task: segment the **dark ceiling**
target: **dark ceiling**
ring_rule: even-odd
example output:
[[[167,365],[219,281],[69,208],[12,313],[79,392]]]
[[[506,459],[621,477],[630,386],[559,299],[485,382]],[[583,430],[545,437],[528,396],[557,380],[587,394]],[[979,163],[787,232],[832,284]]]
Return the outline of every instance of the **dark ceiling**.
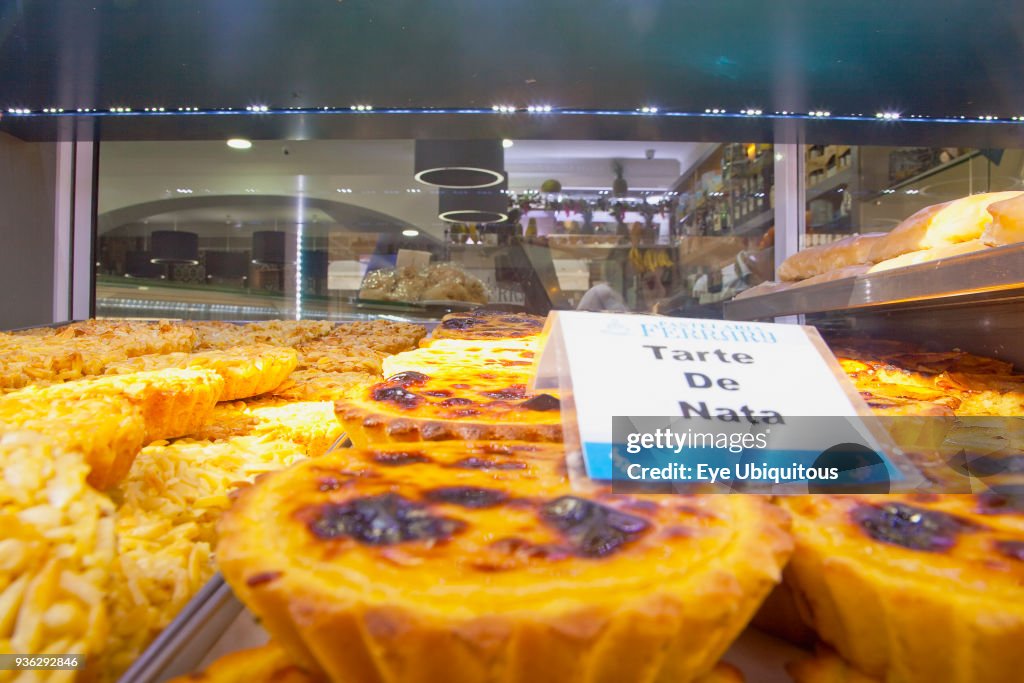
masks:
[[[5,0],[0,6],[0,107],[108,109],[115,106],[220,109],[262,104],[272,109],[334,107],[371,102],[376,108],[489,107],[494,103],[549,104],[562,108],[632,110],[644,106],[700,112],[713,107],[735,111],[753,106],[766,112],[828,110],[835,114],[868,114],[885,110],[933,117],[994,115],[1008,119],[1024,111],[1024,2],[918,1],[886,2],[859,0],[756,2],[733,0],[565,0],[561,2],[474,0]],[[131,136],[160,137],[155,128],[172,126],[165,117],[160,123],[133,124]]]

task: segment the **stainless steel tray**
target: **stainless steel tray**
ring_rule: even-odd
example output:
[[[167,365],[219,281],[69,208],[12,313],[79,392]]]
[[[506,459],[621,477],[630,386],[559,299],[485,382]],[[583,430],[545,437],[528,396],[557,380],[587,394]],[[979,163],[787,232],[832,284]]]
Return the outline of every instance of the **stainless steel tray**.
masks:
[[[156,683],[191,672],[244,608],[218,573],[193,597],[185,607],[120,678],[118,683]]]
[[[1024,244],[1015,244],[897,269],[814,285],[809,285],[728,302],[724,306],[725,318],[733,320],[771,319],[777,316],[907,306],[962,304],[1024,297]]]

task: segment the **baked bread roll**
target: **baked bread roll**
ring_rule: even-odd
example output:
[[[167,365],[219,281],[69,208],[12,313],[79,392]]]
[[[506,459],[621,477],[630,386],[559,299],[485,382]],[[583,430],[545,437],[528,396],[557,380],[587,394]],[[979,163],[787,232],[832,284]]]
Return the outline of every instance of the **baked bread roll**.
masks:
[[[1023,192],[1014,191],[977,194],[923,208],[902,222],[882,239],[875,243],[869,253],[871,263],[877,263],[911,252],[978,239],[992,222],[992,215],[986,210],[991,204],[1021,196]]]
[[[987,246],[1000,246],[1017,243],[1024,241],[1024,195],[989,204],[988,211],[992,217],[992,221],[982,234],[981,239]]]
[[[882,261],[870,267],[869,273],[874,273],[895,269],[961,255],[986,249],[988,246],[979,238],[955,244],[940,246],[918,251],[911,252]]]
[[[977,683],[983,681],[1021,681],[1024,668],[1024,543],[1024,498],[991,493],[976,495],[918,495],[797,496],[784,498],[781,504],[792,513],[796,548],[785,578],[796,594],[803,618],[814,627],[819,636],[857,669],[883,680],[904,683]]]
[[[713,496],[616,495],[604,490],[574,493],[562,473],[564,451],[557,445],[529,444],[531,451],[490,455],[493,465],[483,468],[473,448],[453,443],[424,445],[411,452],[399,446],[339,451],[267,476],[243,492],[221,522],[217,559],[228,583],[296,662],[337,682],[470,683],[497,681],[548,683],[614,681],[691,683],[710,671],[774,584],[790,549],[784,513],[759,496]]]
[[[779,265],[778,278],[783,281],[795,281],[802,280],[848,266],[869,263],[868,258],[870,251],[879,240],[885,237],[885,233],[865,233],[844,238],[832,243],[804,249],[786,259]]]

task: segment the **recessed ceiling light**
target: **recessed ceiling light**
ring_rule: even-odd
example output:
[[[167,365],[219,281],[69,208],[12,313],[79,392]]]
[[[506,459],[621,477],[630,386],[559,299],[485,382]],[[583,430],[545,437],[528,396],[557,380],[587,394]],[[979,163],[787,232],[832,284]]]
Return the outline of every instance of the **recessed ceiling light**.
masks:
[[[419,235],[419,230],[413,229],[407,229],[402,232],[403,236],[410,237],[415,237]]]
[[[514,144],[514,142],[510,139],[504,139],[503,138],[502,143],[503,148],[511,148]]]
[[[248,149],[252,147],[252,143],[249,139],[236,138],[228,139],[226,144],[230,147],[234,149],[243,150]]]

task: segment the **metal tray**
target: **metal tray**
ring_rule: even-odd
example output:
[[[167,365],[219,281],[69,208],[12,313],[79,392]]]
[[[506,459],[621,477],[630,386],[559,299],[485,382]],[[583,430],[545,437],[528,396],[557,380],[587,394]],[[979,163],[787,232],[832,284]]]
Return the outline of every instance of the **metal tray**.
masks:
[[[218,573],[190,600],[185,607],[120,678],[118,683],[156,683],[193,671],[196,664],[201,661],[212,645],[244,609]]]
[[[1024,244],[1015,244],[897,269],[812,285],[727,302],[724,306],[725,318],[733,320],[769,319],[779,316],[840,311],[975,303],[987,301],[1024,298]]]

